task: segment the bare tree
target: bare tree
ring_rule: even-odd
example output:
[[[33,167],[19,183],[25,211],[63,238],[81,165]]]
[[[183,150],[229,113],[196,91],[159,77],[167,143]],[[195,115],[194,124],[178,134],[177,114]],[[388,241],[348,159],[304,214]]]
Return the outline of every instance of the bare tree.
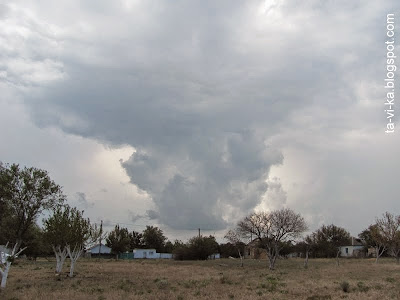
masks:
[[[241,262],[241,267],[243,267],[244,263],[244,248],[245,244],[244,240],[248,237],[238,228],[237,228],[233,230],[229,230],[226,234],[224,238],[234,245],[238,252]]]
[[[388,241],[386,236],[383,235],[381,230],[380,229],[377,224],[376,224],[369,226],[370,235],[373,242],[373,245],[375,249],[376,258],[375,263],[378,263],[379,258],[381,257],[384,252],[388,249],[389,245],[389,241]]]
[[[308,228],[302,216],[287,208],[278,210],[270,212],[253,213],[238,223],[238,227],[243,234],[254,234],[259,241],[260,247],[266,249],[269,260],[269,267],[271,270],[275,268],[275,264],[280,251],[283,247],[283,243],[297,238]]]
[[[400,259],[399,257],[400,251],[400,216],[396,216],[388,212],[386,212],[383,217],[376,220],[376,226],[377,230],[376,234],[376,238],[380,239],[382,244],[388,249],[390,250],[392,255],[396,258],[398,264]],[[377,257],[378,260],[378,254]]]

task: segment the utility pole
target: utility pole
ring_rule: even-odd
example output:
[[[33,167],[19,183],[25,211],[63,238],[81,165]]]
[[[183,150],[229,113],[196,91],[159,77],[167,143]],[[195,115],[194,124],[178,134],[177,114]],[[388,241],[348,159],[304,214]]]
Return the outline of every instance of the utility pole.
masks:
[[[198,232],[199,238],[201,237],[200,228],[198,228]]]
[[[100,257],[101,252],[101,248],[102,236],[103,231],[102,230],[102,226],[103,222],[101,219],[100,229],[99,244],[99,253],[98,253]]]

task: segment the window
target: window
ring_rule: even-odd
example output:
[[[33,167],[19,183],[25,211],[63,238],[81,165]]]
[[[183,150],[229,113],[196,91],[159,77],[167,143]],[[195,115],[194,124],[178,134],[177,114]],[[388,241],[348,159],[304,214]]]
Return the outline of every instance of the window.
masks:
[[[153,251],[149,251],[149,255],[153,255]]]
[[[349,252],[348,250],[350,249],[346,248],[345,249],[346,254],[350,253]]]

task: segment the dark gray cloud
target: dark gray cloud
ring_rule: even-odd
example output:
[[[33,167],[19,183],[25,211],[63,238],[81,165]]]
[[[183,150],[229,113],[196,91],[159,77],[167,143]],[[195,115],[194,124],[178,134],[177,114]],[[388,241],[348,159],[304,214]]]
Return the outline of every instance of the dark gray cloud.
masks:
[[[35,13],[28,14],[17,5],[8,5],[6,14],[0,14],[7,24],[29,29],[25,35],[18,31],[0,31],[0,37],[12,47],[1,46],[0,75],[7,79],[11,87],[24,95],[25,104],[36,124],[41,127],[55,126],[68,133],[101,141],[109,146],[130,145],[136,149],[130,158],[120,161],[132,183],[148,195],[152,202],[145,213],[132,212],[129,216],[133,223],[142,218],[161,222],[175,229],[188,229],[206,226],[220,230],[263,203],[269,208],[291,205],[314,218],[314,223],[329,219],[328,199],[332,203],[335,192],[346,186],[347,172],[342,169],[351,165],[360,174],[369,159],[378,161],[379,152],[363,149],[370,154],[361,161],[354,160],[363,147],[351,146],[360,134],[377,137],[376,129],[383,121],[378,112],[383,109],[374,102],[381,97],[379,85],[384,73],[382,56],[386,13],[400,8],[394,0],[381,3],[374,1],[333,2],[311,1],[182,1],[166,2],[132,1],[114,2],[100,1],[88,6],[70,0],[67,15],[49,2],[47,6],[25,5]],[[295,187],[304,187],[305,182],[290,180],[291,172],[302,176],[290,163],[302,160],[315,160],[304,170],[314,182],[306,186],[311,190],[299,192]],[[357,194],[357,189],[348,189],[339,201],[341,207]],[[282,178],[269,178],[271,170],[283,167]],[[360,176],[359,189],[369,182],[368,176]],[[385,168],[381,171],[389,177],[396,173]]]

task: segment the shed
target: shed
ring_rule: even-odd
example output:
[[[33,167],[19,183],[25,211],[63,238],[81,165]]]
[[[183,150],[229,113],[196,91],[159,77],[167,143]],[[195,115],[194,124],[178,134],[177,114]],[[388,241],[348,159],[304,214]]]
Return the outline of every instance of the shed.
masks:
[[[352,237],[350,242],[349,245],[341,246],[340,249],[340,253],[341,257],[358,257],[363,256],[364,252],[364,246],[361,241],[362,240]]]

